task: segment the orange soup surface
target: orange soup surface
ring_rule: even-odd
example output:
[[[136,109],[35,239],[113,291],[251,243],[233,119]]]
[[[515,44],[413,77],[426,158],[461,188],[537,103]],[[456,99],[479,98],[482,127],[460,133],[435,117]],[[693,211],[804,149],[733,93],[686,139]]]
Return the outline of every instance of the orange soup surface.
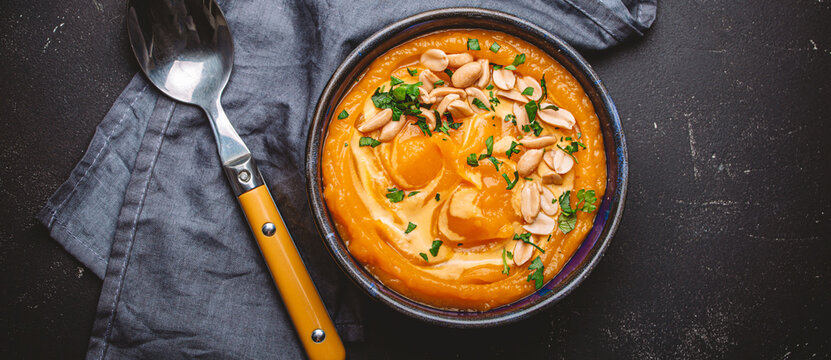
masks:
[[[341,100],[329,125],[322,155],[324,199],[351,254],[385,285],[411,299],[440,308],[483,311],[524,298],[554,277],[571,257],[590,230],[606,185],[606,161],[598,118],[591,102],[575,78],[554,59],[523,40],[500,32],[481,30],[443,30],[404,42],[375,60]]]

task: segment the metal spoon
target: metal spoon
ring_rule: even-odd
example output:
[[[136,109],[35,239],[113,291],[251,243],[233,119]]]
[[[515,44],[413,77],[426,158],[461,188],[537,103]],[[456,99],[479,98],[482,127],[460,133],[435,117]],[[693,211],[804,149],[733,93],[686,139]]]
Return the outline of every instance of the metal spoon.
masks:
[[[310,359],[344,359],[345,350],[288,232],[249,150],[234,129],[222,108],[220,98],[233,67],[233,43],[228,25],[222,12],[214,0],[130,0],[128,4],[128,31],[132,49],[143,72],[158,89],[175,100],[201,107],[206,113],[212,127],[224,171],[238,199],[301,341]]]

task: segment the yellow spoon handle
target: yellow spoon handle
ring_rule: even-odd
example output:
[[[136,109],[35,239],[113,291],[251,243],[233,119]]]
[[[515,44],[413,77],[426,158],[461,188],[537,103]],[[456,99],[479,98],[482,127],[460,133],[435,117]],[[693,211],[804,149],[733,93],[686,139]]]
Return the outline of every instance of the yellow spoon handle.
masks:
[[[277,208],[266,186],[262,185],[239,195],[239,201],[271,274],[306,352],[310,360],[333,359],[345,359],[345,349],[327,312]]]

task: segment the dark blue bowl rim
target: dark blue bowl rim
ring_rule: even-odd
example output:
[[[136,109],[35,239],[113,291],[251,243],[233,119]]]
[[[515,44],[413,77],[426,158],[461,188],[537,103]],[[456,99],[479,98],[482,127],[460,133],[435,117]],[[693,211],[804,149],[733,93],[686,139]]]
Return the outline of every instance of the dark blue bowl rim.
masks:
[[[434,324],[453,327],[490,327],[524,319],[556,303],[576,288],[598,263],[619,225],[623,212],[628,181],[628,155],[622,127],[617,110],[603,83],[583,57],[573,48],[560,38],[527,21],[506,13],[486,9],[458,7],[434,10],[417,14],[388,25],[365,40],[352,51],[335,71],[322,92],[314,112],[308,136],[305,168],[309,201],[317,227],[329,252],[349,278],[368,294],[403,314]],[[347,89],[346,83],[353,79],[378,55],[401,43],[400,34],[408,34],[404,40],[439,30],[481,28],[504,32],[521,38],[542,49],[561,63],[580,82],[593,104],[601,123],[607,161],[607,189],[594,221],[593,227],[581,245],[556,276],[534,293],[515,302],[482,312],[469,312],[435,308],[412,300],[388,288],[366,271],[349,253],[335,228],[322,196],[322,184],[320,172],[320,158],[328,127],[333,111]]]

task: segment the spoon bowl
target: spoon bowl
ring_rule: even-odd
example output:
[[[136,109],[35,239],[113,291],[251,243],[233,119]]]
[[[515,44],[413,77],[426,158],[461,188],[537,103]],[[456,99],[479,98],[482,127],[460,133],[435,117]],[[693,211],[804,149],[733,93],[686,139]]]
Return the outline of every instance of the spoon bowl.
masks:
[[[229,27],[223,13],[214,1],[149,1],[129,0],[128,29],[131,45],[142,70],[152,82],[165,94],[179,101],[194,104],[204,108],[219,98],[230,76],[233,65],[234,47]],[[203,16],[191,16],[198,13]]]

